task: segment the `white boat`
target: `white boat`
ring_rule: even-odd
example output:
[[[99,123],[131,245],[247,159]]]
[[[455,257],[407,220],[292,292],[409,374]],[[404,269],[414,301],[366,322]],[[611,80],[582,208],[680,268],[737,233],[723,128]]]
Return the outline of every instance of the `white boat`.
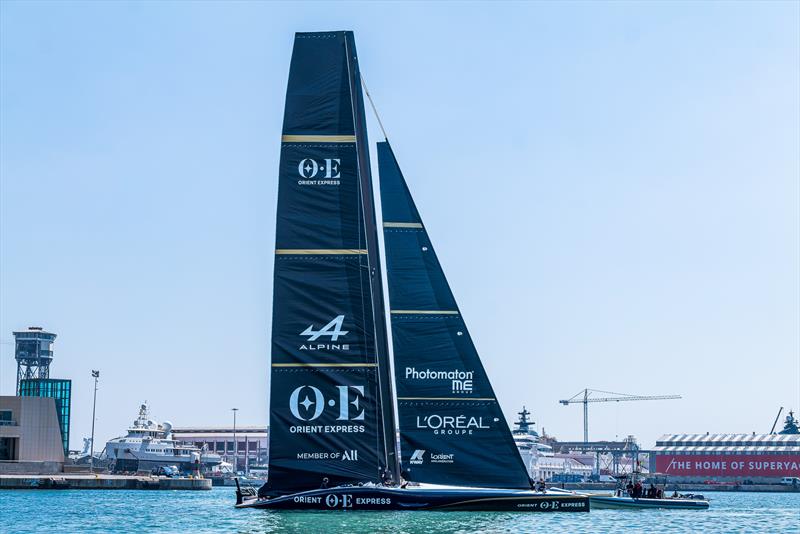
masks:
[[[636,498],[620,495],[598,495],[590,494],[589,497],[592,509],[704,509],[709,508],[709,501],[703,497],[698,495],[688,495],[672,497],[666,497],[658,499],[654,498]]]
[[[163,466],[175,465],[183,471],[202,470],[218,465],[222,460],[220,455],[202,450],[193,445],[181,444],[172,438],[172,424],[166,421],[160,424],[149,419],[148,407],[146,403],[140,406],[138,417],[127,431],[127,435],[109,440],[105,448],[105,456],[110,462],[112,471],[131,471],[150,470]]]

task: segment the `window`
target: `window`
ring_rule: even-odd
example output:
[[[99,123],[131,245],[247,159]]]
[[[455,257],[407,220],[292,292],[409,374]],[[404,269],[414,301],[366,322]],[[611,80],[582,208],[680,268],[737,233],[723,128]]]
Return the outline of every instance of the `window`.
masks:
[[[0,426],[4,425],[7,426],[13,425],[14,423],[11,410],[0,410]]]

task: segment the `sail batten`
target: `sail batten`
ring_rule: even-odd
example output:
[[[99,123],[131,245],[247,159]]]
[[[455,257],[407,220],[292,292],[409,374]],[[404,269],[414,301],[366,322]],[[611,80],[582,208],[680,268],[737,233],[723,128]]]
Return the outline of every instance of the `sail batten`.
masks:
[[[530,488],[530,480],[492,388],[412,197],[388,142],[380,142],[378,148],[385,250],[386,256],[403,474],[407,480],[427,483],[500,488]]]

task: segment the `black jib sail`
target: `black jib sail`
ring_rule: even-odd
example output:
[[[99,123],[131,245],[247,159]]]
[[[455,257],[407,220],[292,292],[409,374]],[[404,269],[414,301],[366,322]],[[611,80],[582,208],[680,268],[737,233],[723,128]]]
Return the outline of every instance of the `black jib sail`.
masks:
[[[397,395],[403,471],[404,478],[414,481],[441,484],[502,488],[530,488],[529,478],[492,388],[388,141],[378,145],[379,167]]]
[[[268,482],[260,493],[265,496],[319,488],[326,477],[329,486],[379,480],[390,471],[396,476],[393,432],[384,429],[394,429],[377,239],[362,95],[352,32],[296,33],[291,63],[283,128],[278,200],[273,304],[271,396],[270,401],[270,464]]]

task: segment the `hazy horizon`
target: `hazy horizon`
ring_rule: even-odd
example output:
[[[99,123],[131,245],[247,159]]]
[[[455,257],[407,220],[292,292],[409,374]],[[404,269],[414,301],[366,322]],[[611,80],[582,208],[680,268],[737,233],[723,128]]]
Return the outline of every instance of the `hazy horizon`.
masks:
[[[146,399],[155,418],[179,425],[232,425],[231,407],[238,407],[239,425],[266,425],[276,196],[283,106],[294,31],[354,29],[362,71],[459,305],[510,424],[525,404],[538,428],[565,441],[582,439],[582,407],[557,404],[586,387],[642,395],[681,394],[683,400],[591,404],[589,439],[620,439],[632,434],[648,447],[663,433],[768,432],[779,406],[800,410],[800,8],[798,2],[728,3],[270,3],[2,2],[0,6],[0,395],[13,395],[16,370],[12,331],[38,325],[58,335],[50,376],[73,379],[71,449],[79,448],[91,428],[92,369],[100,369],[96,443],[123,434]],[[381,132],[368,109],[372,155]]]

